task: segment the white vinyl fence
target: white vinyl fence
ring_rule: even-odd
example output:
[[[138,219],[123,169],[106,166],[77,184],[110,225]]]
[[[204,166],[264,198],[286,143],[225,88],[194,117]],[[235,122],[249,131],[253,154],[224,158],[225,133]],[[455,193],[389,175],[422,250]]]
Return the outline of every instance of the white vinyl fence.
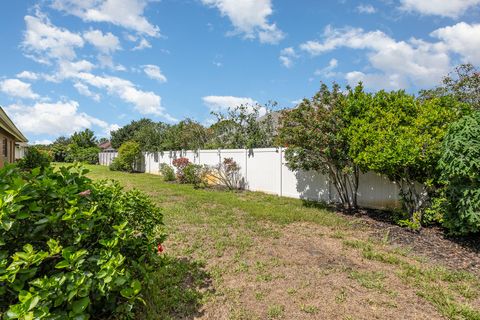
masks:
[[[338,198],[335,188],[329,181],[328,176],[306,171],[293,171],[288,168],[284,157],[284,148],[263,148],[259,149],[236,149],[214,150],[182,151],[171,151],[152,153],[144,153],[144,157],[137,167],[139,171],[154,174],[159,174],[159,165],[163,163],[171,165],[174,158],[187,157],[192,163],[213,166],[218,164],[225,158],[232,158],[241,166],[241,173],[245,181],[246,189],[253,191],[260,191],[276,195],[315,201],[335,202]],[[359,181],[358,202],[361,207],[381,209],[399,207],[399,187],[387,178],[370,172],[361,175]],[[99,154],[99,164],[108,166],[116,156],[117,152],[105,152]]]

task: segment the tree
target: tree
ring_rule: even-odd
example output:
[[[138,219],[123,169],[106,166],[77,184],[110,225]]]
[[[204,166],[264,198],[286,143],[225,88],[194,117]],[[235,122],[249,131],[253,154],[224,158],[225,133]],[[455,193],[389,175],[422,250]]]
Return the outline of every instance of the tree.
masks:
[[[68,147],[71,142],[70,138],[64,137],[65,136],[61,136],[58,138],[52,143],[51,148],[53,159],[53,161],[60,162],[65,162],[67,155],[68,151]]]
[[[428,98],[449,95],[455,97],[458,101],[469,104],[475,109],[480,110],[480,69],[470,64],[461,64],[455,68],[454,72],[450,74],[443,79],[443,85],[432,90],[427,90],[421,91],[421,96]]]
[[[349,125],[348,120],[348,99],[342,93],[339,86],[334,84],[331,91],[324,83],[312,99],[305,99],[294,109],[284,111],[281,120],[281,126],[279,132],[279,141],[286,147],[285,156],[288,167],[294,170],[300,169],[317,171],[327,175],[334,186],[340,198],[341,203],[345,209],[351,210],[357,208],[357,196],[359,173],[358,167],[350,157],[350,148],[346,133]],[[365,97],[361,85],[349,94],[355,93],[360,97]]]
[[[208,144],[209,148],[225,148],[229,149],[242,148],[256,148],[273,147],[275,139],[275,129],[273,123],[272,117],[269,111],[269,105],[263,107],[259,105],[241,105],[229,110],[226,114],[212,112],[213,115],[217,117],[217,122],[209,128],[212,136]],[[260,113],[266,109],[266,113],[263,117]]]
[[[97,140],[95,136],[93,131],[88,128],[83,131],[77,132],[74,133],[70,138],[71,143],[76,145],[81,148],[85,148],[98,146],[97,145]]]
[[[165,135],[165,140],[162,144],[162,150],[197,150],[205,147],[205,145],[208,140],[208,132],[206,128],[199,123],[193,120],[187,118],[187,119],[181,121],[177,124],[169,127]]]
[[[466,115],[451,125],[446,136],[442,146],[442,154],[439,163],[439,167],[441,171],[441,176],[445,186],[446,208],[446,213],[444,219],[444,226],[449,229],[451,233],[458,234],[464,234],[480,232],[480,111],[477,111],[471,115]]]
[[[362,171],[373,171],[385,175],[391,180],[398,184],[403,204],[410,218],[417,214],[420,222],[422,209],[428,204],[429,187],[433,186],[438,175],[436,166],[440,155],[439,150],[449,124],[460,116],[465,105],[459,103],[451,96],[419,100],[403,91],[390,92],[380,91],[356,114],[348,131],[348,138],[350,142],[350,156]]]
[[[150,119],[143,118],[137,121],[133,121],[129,124],[128,124],[117,130],[111,132],[111,139],[112,147],[116,149],[120,148],[123,143],[127,141],[133,140],[136,133],[142,128],[148,126],[152,126],[156,124]]]

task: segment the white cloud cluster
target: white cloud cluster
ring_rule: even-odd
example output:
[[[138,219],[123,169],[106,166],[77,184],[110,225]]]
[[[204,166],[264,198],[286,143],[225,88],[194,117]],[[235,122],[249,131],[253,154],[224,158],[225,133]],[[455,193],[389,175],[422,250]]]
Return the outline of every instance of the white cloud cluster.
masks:
[[[279,59],[284,67],[289,68],[290,68],[294,65],[293,64],[294,59],[298,57],[298,55],[293,47],[288,47],[281,50]]]
[[[268,18],[273,12],[271,0],[201,0],[203,4],[213,7],[216,7],[220,12],[222,16],[226,16],[229,18],[235,29],[234,34],[243,34],[246,38],[253,39],[258,38],[260,42],[265,43],[275,44],[281,41],[285,36],[283,32],[279,29],[275,23],[269,23]]]
[[[216,96],[210,95],[212,96],[206,96],[202,98],[203,103],[208,107],[210,111],[217,112],[225,112],[233,109],[238,106],[242,105],[247,106],[249,110],[253,111],[254,106],[258,105],[257,101],[251,98],[247,97],[223,96]],[[259,115],[262,116],[266,114],[267,110],[265,107],[260,107],[259,111]]]
[[[51,59],[64,59],[71,60],[76,57],[75,48],[81,47],[85,44],[83,38],[78,34],[65,29],[54,26],[46,16],[39,14],[35,16],[26,15],[24,19],[26,24],[26,30],[24,34],[24,38],[22,45],[27,54],[40,63],[50,63]]]
[[[37,73],[25,70],[21,72],[16,75],[17,78],[31,80],[35,80],[39,79],[39,75]]]
[[[136,32],[140,34],[157,37],[160,33],[158,26],[151,24],[144,15],[145,8],[149,1],[145,0],[52,0],[52,7],[56,9],[78,17],[85,21],[92,22],[107,22]]]
[[[118,127],[118,125],[112,125],[82,112],[78,111],[79,102],[73,101],[60,101],[53,103],[36,103],[32,106],[19,105],[15,104],[5,108],[7,113],[20,128],[24,132],[40,135],[45,134],[56,136],[65,135],[69,135],[76,131],[95,126],[101,128],[104,132],[108,134],[110,130]]]
[[[40,96],[32,91],[30,84],[17,79],[7,79],[0,82],[0,91],[9,96],[17,98],[34,99],[38,99]]]
[[[119,40],[116,36],[109,32],[105,34],[99,30],[89,30],[83,34],[84,39],[90,43],[94,46],[101,52],[104,54],[110,54],[120,49],[120,44]]]
[[[92,92],[88,86],[80,82],[75,82],[74,84],[74,88],[82,95],[92,98],[93,100],[98,102],[101,100],[101,96],[99,94]]]
[[[377,11],[375,7],[370,4],[361,4],[356,7],[357,12],[365,14],[372,14],[376,12]]]
[[[159,67],[155,65],[148,64],[143,66],[142,65],[144,73],[150,78],[156,80],[161,83],[163,83],[167,82],[167,78],[166,77],[161,71]]]
[[[176,119],[169,115],[161,105],[161,97],[152,92],[139,90],[132,82],[118,77],[110,76],[99,76],[86,72],[82,72],[75,77],[77,80],[94,87],[106,90],[110,95],[114,95],[128,103],[132,104],[139,113],[144,114],[150,114],[162,117],[169,121],[176,121]]]
[[[150,114],[162,117],[170,121],[176,120],[167,113],[161,105],[161,97],[153,92],[140,90],[133,82],[121,78],[107,75],[99,76],[92,73],[97,66],[85,59],[78,59],[74,49],[84,46],[86,41],[96,47],[99,52],[98,58],[100,67],[108,67],[114,70],[126,70],[123,66],[114,64],[111,54],[120,48],[120,40],[110,32],[106,33],[99,30],[90,29],[81,35],[53,25],[47,17],[37,10],[36,16],[25,16],[27,27],[24,37],[23,46],[25,52],[30,55],[34,54],[37,61],[54,63],[57,71],[50,75],[44,74],[39,75],[26,71],[18,75],[27,78],[31,78],[40,76],[47,81],[58,82],[66,80],[71,80],[75,89],[81,94],[99,102],[101,95],[91,91],[92,87],[103,90],[110,94],[118,97],[129,104],[133,105],[136,110],[142,114]],[[119,2],[109,0],[105,1],[90,0],[82,1],[64,1],[54,2],[54,6],[63,10],[71,9],[77,6],[81,7],[77,13],[81,14],[85,10],[102,10],[114,5],[122,7],[118,14],[131,7],[132,14],[138,13],[140,6],[142,13],[146,2],[126,0]],[[23,83],[15,78],[16,83],[6,83],[5,91],[9,89],[10,95],[14,95],[32,98],[38,97],[29,88],[29,84]],[[143,70],[149,77],[161,82],[168,81],[157,65],[146,65]],[[150,33],[145,28],[144,33],[148,35],[157,35],[153,28]],[[14,92],[13,84],[17,87]]]
[[[338,60],[333,58],[329,61],[329,62],[328,66],[327,66],[322,69],[317,69],[314,73],[315,75],[320,76],[324,76],[327,78],[335,77],[338,74],[334,71],[337,67],[338,65]]]
[[[457,18],[463,14],[469,9],[480,4],[480,0],[401,0],[401,9],[406,11],[419,13],[423,15],[436,15],[440,16],[453,18]]]
[[[325,29],[323,41],[308,41],[300,45],[300,49],[314,56],[326,53],[342,47],[366,51],[370,67],[373,71],[367,72],[358,70],[347,73],[346,78],[352,85],[361,80],[368,86],[373,88],[384,87],[395,89],[409,87],[410,85],[423,86],[435,85],[451,68],[451,53],[457,53],[464,62],[478,63],[480,59],[480,39],[474,35],[480,33],[480,25],[471,25],[463,22],[453,26],[438,29],[432,32],[431,36],[440,40],[436,42],[428,42],[420,39],[412,38],[407,41],[397,41],[381,31],[365,31],[360,28],[348,28],[336,29],[329,26]]]

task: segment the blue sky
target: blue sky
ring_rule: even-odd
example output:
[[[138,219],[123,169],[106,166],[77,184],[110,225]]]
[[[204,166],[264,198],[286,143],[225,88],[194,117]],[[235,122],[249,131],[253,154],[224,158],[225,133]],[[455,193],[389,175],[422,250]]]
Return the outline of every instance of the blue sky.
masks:
[[[363,80],[368,90],[389,89],[405,89],[410,92],[434,86],[457,64],[467,61],[480,66],[480,0],[393,0],[371,1],[336,0],[326,1],[308,0],[62,0],[26,1],[0,1],[0,35],[2,40],[0,84],[0,103],[32,143],[52,141],[59,136],[90,128],[100,136],[107,136],[110,130],[142,117],[173,123],[188,116],[207,125],[211,119],[210,111],[222,111],[241,103],[265,103],[271,100],[278,101],[278,108],[291,107],[299,99],[313,95],[322,81],[328,83],[353,84]]]

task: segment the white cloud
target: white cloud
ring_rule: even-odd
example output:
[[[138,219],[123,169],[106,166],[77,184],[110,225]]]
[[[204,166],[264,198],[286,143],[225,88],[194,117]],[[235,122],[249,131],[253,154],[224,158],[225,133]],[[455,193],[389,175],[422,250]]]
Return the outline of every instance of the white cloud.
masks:
[[[40,13],[37,13],[37,16],[25,16],[26,28],[22,45],[27,55],[28,56],[41,63],[49,63],[51,59],[62,59],[71,60],[76,57],[75,48],[84,46],[84,42],[81,36],[66,29],[57,27],[52,24],[48,18]]]
[[[401,9],[406,11],[415,12],[425,15],[436,15],[440,16],[453,18],[457,18],[466,12],[470,8],[480,4],[480,0],[401,0]]]
[[[161,97],[152,92],[139,90],[132,82],[121,78],[110,76],[97,76],[87,72],[83,72],[78,74],[75,78],[84,83],[97,88],[106,90],[109,94],[117,96],[121,99],[133,105],[137,111],[143,114],[150,114],[162,117],[169,121],[176,121],[176,119],[169,115],[161,105]]]
[[[370,14],[372,14],[376,12],[377,11],[375,7],[374,7],[370,4],[364,5],[366,4],[361,4],[357,6],[356,9],[359,13]]]
[[[10,96],[18,98],[32,99],[36,99],[40,97],[40,96],[32,91],[30,84],[17,79],[7,79],[0,82],[0,91]]]
[[[327,78],[335,77],[337,74],[337,73],[333,71],[337,68],[338,64],[338,60],[333,58],[333,59],[330,60],[328,66],[322,69],[317,69],[314,73],[315,75],[320,76],[324,76]]]
[[[120,49],[120,44],[119,40],[116,36],[109,32],[104,34],[99,30],[91,30],[83,34],[84,39],[90,43],[94,46],[101,52],[104,54],[110,54]]]
[[[397,89],[407,87],[411,85],[424,86],[430,86],[436,84],[450,69],[450,59],[447,46],[442,42],[432,43],[413,38],[407,41],[397,41],[380,31],[367,32],[359,28],[353,28],[335,29],[327,27],[324,34],[324,42],[311,41],[301,44],[300,48],[312,55],[319,55],[343,47],[367,51],[367,57],[371,65],[376,71],[367,73],[356,71],[346,75],[351,84],[359,80],[364,80],[367,87],[378,88],[380,84],[385,83],[388,89]]]
[[[281,50],[279,59],[283,65],[284,66],[287,68],[291,68],[293,65],[293,63],[294,59],[298,57],[298,55],[293,47],[288,47]]]
[[[88,86],[82,83],[78,82],[77,81],[74,85],[75,89],[81,94],[85,96],[89,97],[98,102],[101,98],[99,94],[91,92]]]
[[[22,72],[17,74],[16,77],[18,78],[32,80],[37,80],[39,77],[39,75],[33,72],[29,71],[24,71]]]
[[[144,71],[146,75],[152,79],[159,81],[160,83],[164,83],[167,82],[167,78],[166,77],[161,71],[159,67],[155,65],[145,65],[141,67],[143,67],[143,71]]]
[[[449,49],[451,51],[461,55],[464,62],[469,62],[478,65],[480,64],[480,24],[473,24],[471,25],[464,22],[461,22],[455,25],[440,28],[431,33],[431,35],[442,40]]]
[[[52,140],[47,139],[43,139],[41,140],[37,140],[32,144],[37,145],[47,145],[52,144]]]
[[[258,102],[251,98],[247,97],[222,96],[206,96],[202,98],[204,104],[208,107],[210,111],[217,112],[225,112],[234,108],[241,105],[248,106],[251,111],[254,106],[258,105]],[[260,107],[259,112],[261,116],[265,115],[267,111],[265,107]]]
[[[220,12],[222,16],[226,16],[229,18],[235,29],[234,34],[244,34],[245,38],[252,39],[258,38],[263,43],[275,44],[281,41],[284,37],[284,33],[277,27],[275,23],[269,23],[268,18],[273,12],[271,0],[244,0],[240,1],[236,0],[201,0],[203,4],[213,7],[216,7]]]
[[[76,131],[82,130],[86,128],[99,127],[105,132],[109,131],[112,126],[106,122],[79,111],[78,112],[79,102],[73,101],[59,101],[55,103],[36,103],[32,106],[18,105],[11,105],[5,108],[7,112],[22,131],[38,135],[42,134],[46,134],[54,136],[69,135]]]
[[[132,30],[138,33],[156,37],[160,35],[158,26],[151,24],[144,15],[145,8],[149,1],[145,0],[53,0],[52,7],[56,9],[76,16],[85,21],[92,22],[106,22]]]
[[[148,41],[144,38],[142,38],[138,44],[131,50],[133,51],[142,50],[147,48],[151,48],[152,46],[149,41]]]

